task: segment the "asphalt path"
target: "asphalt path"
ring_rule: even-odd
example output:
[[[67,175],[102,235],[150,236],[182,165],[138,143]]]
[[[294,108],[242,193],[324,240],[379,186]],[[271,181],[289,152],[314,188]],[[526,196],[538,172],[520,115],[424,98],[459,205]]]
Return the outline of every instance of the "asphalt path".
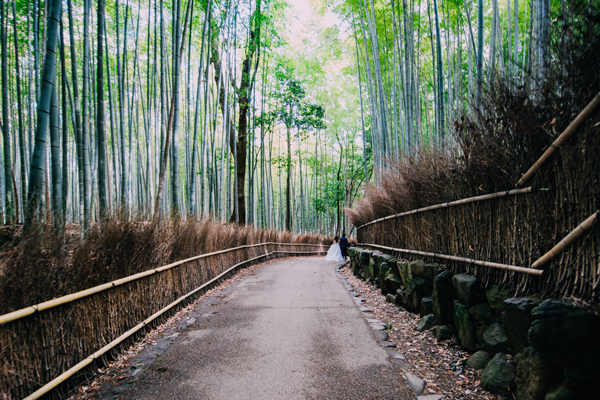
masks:
[[[350,294],[336,273],[337,263],[327,262],[321,256],[278,260],[258,269],[255,274],[243,278],[224,291],[199,303],[194,315],[180,332],[166,339],[150,365],[145,365],[133,382],[118,395],[118,399],[414,399],[400,370],[392,363]]]

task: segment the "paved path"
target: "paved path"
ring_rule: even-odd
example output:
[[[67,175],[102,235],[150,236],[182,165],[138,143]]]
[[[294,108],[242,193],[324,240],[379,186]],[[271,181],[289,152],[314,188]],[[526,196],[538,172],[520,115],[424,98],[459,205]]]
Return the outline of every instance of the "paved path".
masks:
[[[119,395],[120,399],[373,399],[414,399],[399,369],[393,365],[341,280],[335,275],[336,263],[327,262],[322,258],[295,258],[274,262],[258,269],[256,274],[244,278],[225,291],[200,303],[188,324],[178,337],[167,338],[168,348],[159,346],[161,354],[148,366],[134,383]]]

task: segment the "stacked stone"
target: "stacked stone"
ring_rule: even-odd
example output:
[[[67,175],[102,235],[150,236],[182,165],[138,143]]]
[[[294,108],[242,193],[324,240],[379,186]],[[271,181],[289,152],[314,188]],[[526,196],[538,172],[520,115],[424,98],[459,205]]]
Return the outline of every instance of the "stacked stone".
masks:
[[[387,300],[423,317],[417,329],[421,331],[435,328],[437,341],[450,340],[455,334],[454,341],[472,354],[468,361],[470,368],[484,369],[481,382],[483,388],[494,393],[514,392],[518,400],[600,399],[600,380],[594,378],[600,374],[600,318],[591,308],[578,305],[570,300],[519,298],[496,285],[484,289],[477,277],[466,274],[455,274],[439,265],[418,261],[406,262],[378,252],[352,248],[351,256],[351,269],[355,275],[381,289]]]

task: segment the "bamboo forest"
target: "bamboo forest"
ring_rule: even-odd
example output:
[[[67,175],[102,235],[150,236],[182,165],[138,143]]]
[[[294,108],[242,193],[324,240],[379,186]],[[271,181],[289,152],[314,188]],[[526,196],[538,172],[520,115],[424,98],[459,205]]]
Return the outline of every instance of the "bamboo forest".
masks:
[[[600,107],[600,0],[0,0],[0,399],[247,399],[600,400]]]
[[[56,225],[80,224],[84,232],[90,225],[116,214],[152,216],[211,216],[218,221],[298,232],[335,233],[352,230],[345,212],[364,196],[366,185],[380,183],[388,163],[428,152],[456,149],[455,127],[460,119],[477,111],[483,95],[501,76],[516,87],[534,87],[546,76],[554,50],[569,39],[552,27],[574,23],[579,17],[574,7],[593,7],[593,3],[561,0],[175,0],[2,0],[0,4],[1,28],[2,107],[1,220],[7,224],[43,221]]]

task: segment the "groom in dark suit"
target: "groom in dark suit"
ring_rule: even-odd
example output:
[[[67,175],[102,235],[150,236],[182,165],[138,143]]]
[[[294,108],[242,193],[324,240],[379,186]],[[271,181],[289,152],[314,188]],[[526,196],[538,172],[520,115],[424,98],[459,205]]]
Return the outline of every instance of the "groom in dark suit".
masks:
[[[341,252],[344,258],[345,260],[347,256],[347,250],[349,246],[348,240],[346,237],[345,233],[342,233],[342,236],[339,241],[339,244]]]

